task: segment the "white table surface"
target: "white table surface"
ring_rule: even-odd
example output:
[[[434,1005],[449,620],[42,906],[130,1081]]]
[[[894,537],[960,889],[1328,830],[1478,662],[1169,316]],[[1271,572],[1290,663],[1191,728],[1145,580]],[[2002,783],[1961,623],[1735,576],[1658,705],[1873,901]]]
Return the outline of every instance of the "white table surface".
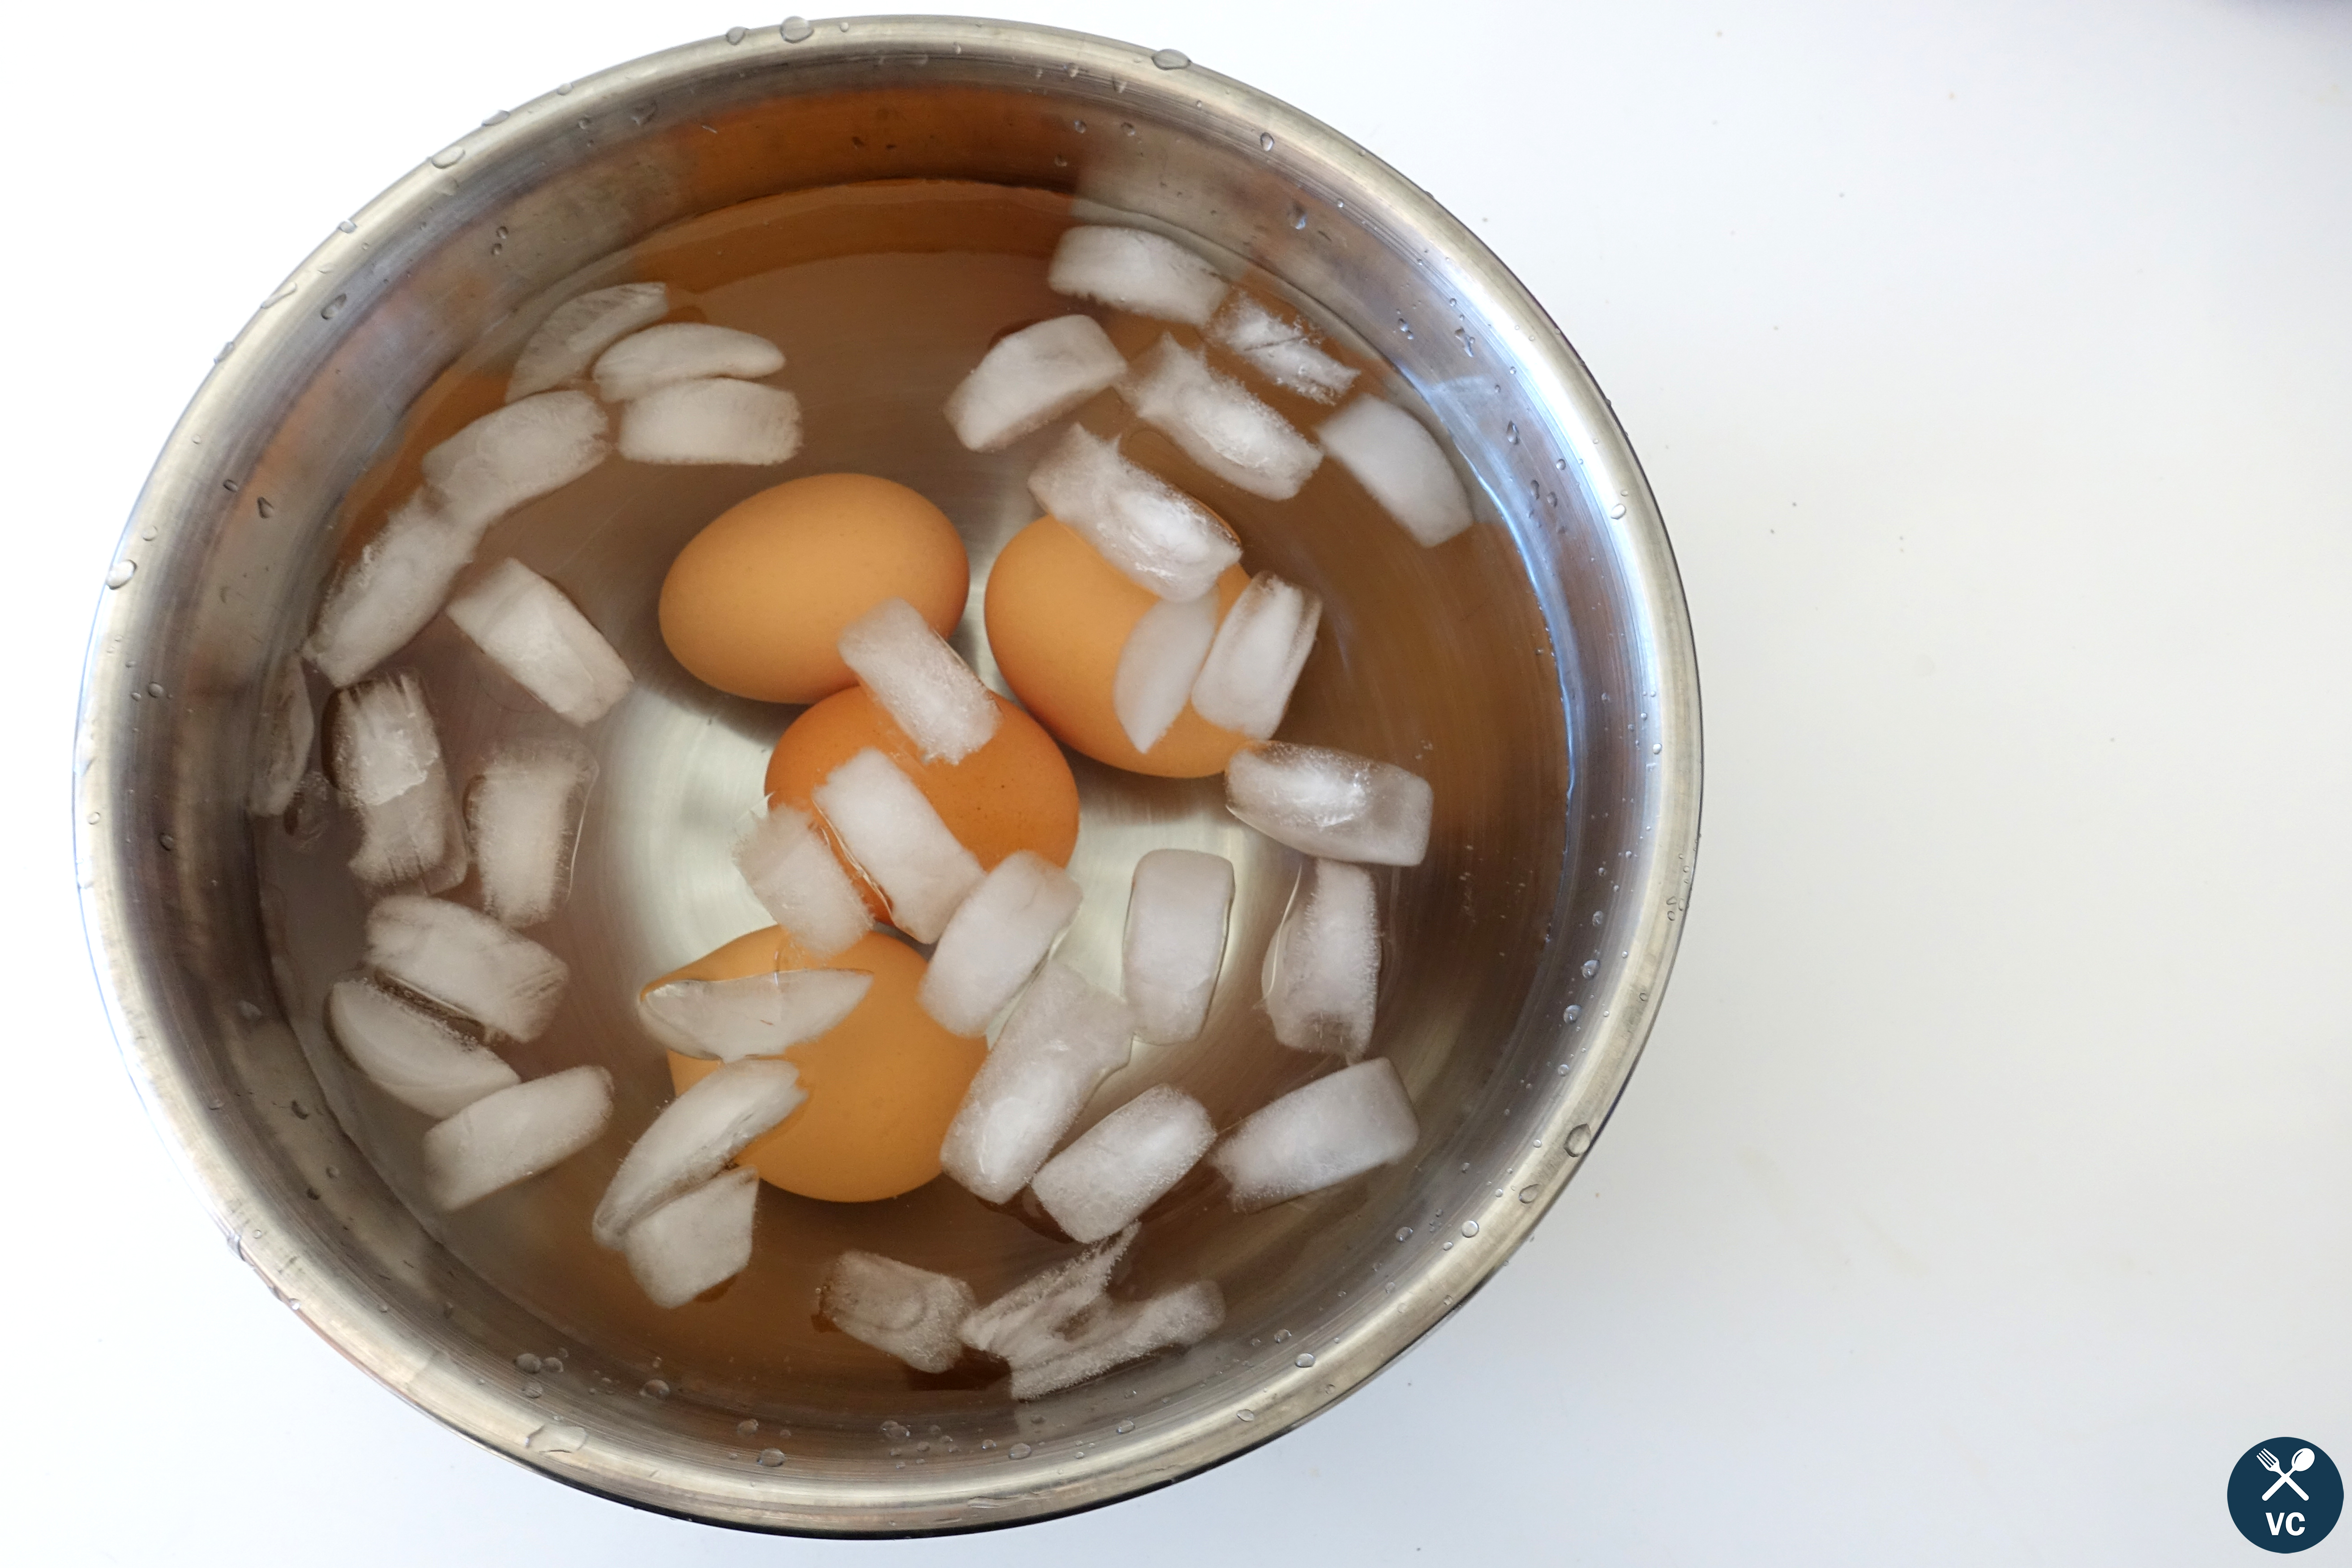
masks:
[[[676,6],[435,0],[364,6],[44,6],[12,22],[6,282],[8,500],[6,945],[18,987],[0,1178],[9,1218],[4,1555],[25,1563],[2208,1563],[2254,1560],[2221,1507],[2227,1469],[2252,1442],[2290,1431],[2352,1458],[2351,1058],[2352,795],[2352,6],[2306,0],[1751,5],[1032,1],[1031,17],[1187,50],[1356,136],[1467,219],[1553,311],[1612,398],[1658,492],[1685,574],[1706,682],[1706,831],[1686,936],[1662,1018],[1613,1122],[1541,1234],[1455,1320],[1345,1405],[1244,1460],[1136,1502],[1007,1534],[866,1546],[775,1541],[661,1520],[572,1492],[469,1447],[345,1365],[231,1257],[148,1128],[105,1032],[71,900],[66,770],[82,643],[121,520],[182,404],[255,303],[332,223],[489,110],[680,38],[777,17]],[[2352,1526],[2307,1560],[2352,1560]]]

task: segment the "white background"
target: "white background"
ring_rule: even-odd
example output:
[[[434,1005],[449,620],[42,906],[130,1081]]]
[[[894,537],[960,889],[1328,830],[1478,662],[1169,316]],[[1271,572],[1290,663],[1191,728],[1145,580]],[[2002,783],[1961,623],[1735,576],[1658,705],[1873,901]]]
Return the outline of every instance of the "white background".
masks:
[[[2352,1055],[2347,685],[2352,633],[2352,5],[2315,0],[1752,5],[1029,1],[1029,17],[1183,49],[1353,134],[1468,220],[1555,314],[1609,393],[1655,485],[1684,571],[1705,673],[1707,817],[1694,906],[1664,1016],[1614,1121],[1541,1234],[1454,1321],[1354,1400],[1246,1459],[1134,1503],[1003,1535],[862,1546],[772,1541],[659,1520],[571,1492],[472,1448],[350,1370],[232,1258],[145,1125],[104,1028],[71,902],[66,783],[80,648],[121,517],[215,350],[332,222],[490,110],[633,55],[766,16],[685,5],[430,0],[369,5],[44,6],[10,25],[6,409],[5,951],[16,978],[0,1176],[9,1215],[0,1549],[21,1563],[2220,1563],[2260,1560],[2227,1522],[2222,1481],[2242,1449],[2284,1431],[2352,1456]],[[2352,1561],[2352,1526],[2306,1560]]]

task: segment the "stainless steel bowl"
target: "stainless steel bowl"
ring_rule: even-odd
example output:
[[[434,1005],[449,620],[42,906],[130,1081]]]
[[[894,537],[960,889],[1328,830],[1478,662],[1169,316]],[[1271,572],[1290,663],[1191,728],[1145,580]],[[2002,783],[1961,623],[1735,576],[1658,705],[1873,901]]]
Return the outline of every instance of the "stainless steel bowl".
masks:
[[[836,1535],[953,1531],[1048,1517],[1160,1485],[1255,1447],[1347,1394],[1436,1324],[1506,1259],[1565,1187],[1622,1088],[1660,1001],[1696,852],[1700,727],[1694,653],[1674,564],[1651,495],[1605,401],[1544,311],[1472,235],[1408,182],[1322,125],[1176,54],[1011,24],[928,18],[789,24],[684,47],[562,88],[441,151],[329,237],[262,306],[197,394],[137,504],[96,619],[83,691],[75,807],[84,907],[125,1057],[154,1118],[243,1257],[310,1325],[388,1387],[475,1440],[566,1482],[639,1505],[731,1525]],[[1018,1408],[995,1389],[931,1385],[821,1348],[762,1360],[751,1321],[665,1345],[663,1322],[536,1289],[505,1239],[422,1221],[404,1200],[405,1130],[349,1081],[318,1020],[319,990],[356,952],[357,907],[331,847],[310,856],[243,810],[264,675],[300,637],[339,549],[374,516],[354,495],[433,390],[552,297],[680,226],[747,202],[908,179],[982,182],[1176,229],[1292,296],[1390,366],[1390,391],[1434,413],[1477,485],[1480,524],[1463,544],[1423,554],[1385,527],[1371,538],[1312,502],[1239,521],[1254,552],[1328,593],[1329,637],[1300,691],[1297,732],[1407,762],[1433,780],[1440,814],[1430,859],[1386,882],[1391,926],[1377,1045],[1403,1072],[1425,1131],[1413,1162],[1257,1215],[1234,1217],[1205,1181],[1153,1227],[1138,1278],[1217,1278],[1231,1310],[1210,1342]],[[786,713],[717,700],[674,671],[652,626],[653,587],[682,533],[666,524],[551,542],[523,515],[503,547],[526,557],[564,545],[560,575],[639,668],[640,689],[599,737],[606,771],[572,913],[558,934],[583,976],[549,1049],[614,1063],[631,1130],[667,1089],[625,1019],[635,983],[757,921],[712,851]],[[1255,1010],[1255,954],[1289,892],[1289,863],[1252,849],[1211,1054],[1150,1056],[1104,1090],[1097,1113],[1156,1077],[1180,1077],[1228,1121],[1315,1068],[1272,1045]],[[947,1185],[852,1212],[782,1198],[761,1222],[769,1287],[792,1290],[845,1238],[1005,1271],[1052,1249],[996,1215],[987,1235]],[[866,466],[927,488],[964,530],[978,568],[1028,515],[1019,453],[991,460],[845,418],[815,466]],[[1074,868],[1114,911],[1135,852],[1150,843],[1240,844],[1208,784],[1150,788],[1081,767],[1089,816]],[[482,685],[444,702],[460,753],[500,721],[500,694]],[[692,494],[712,508],[764,480],[734,475]],[[562,1372],[520,1373],[517,1354],[562,1352]]]

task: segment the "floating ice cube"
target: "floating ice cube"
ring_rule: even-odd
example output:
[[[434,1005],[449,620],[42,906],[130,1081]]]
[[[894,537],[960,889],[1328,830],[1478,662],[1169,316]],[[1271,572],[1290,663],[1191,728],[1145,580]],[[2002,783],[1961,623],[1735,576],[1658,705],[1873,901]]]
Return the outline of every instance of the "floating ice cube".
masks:
[[[491,756],[475,780],[467,797],[467,816],[485,910],[506,925],[520,929],[542,922],[562,908],[569,895],[575,848],[586,800],[597,773],[597,765],[584,747],[564,740],[509,742]]]
[[[610,1073],[600,1066],[581,1066],[503,1089],[478,1100],[426,1131],[422,1142],[424,1173],[429,1199],[442,1211],[455,1211],[558,1164],[596,1140],[611,1118],[612,1094]]]
[[[1092,544],[1101,555],[1132,581],[1165,600],[1190,600],[1212,592],[1221,574],[1241,558],[1240,543],[1211,510],[1121,456],[1116,446],[1074,425],[1056,442],[1028,478],[1030,491],[1046,510]]]
[[[1202,258],[1171,239],[1144,230],[1120,226],[1082,226],[1064,232],[1048,268],[1048,287],[1058,293],[1091,299],[1136,314],[1197,326],[1205,325],[1228,289],[1226,281]]]
[[[596,361],[593,373],[597,395],[606,403],[627,403],[666,386],[690,380],[718,377],[757,380],[781,372],[786,363],[784,353],[771,342],[750,332],[706,323],[677,322],[649,327],[618,342]]]
[[[678,1307],[740,1273],[751,1258],[760,1175],[748,1167],[726,1171],[646,1214],[628,1229],[623,1248],[631,1274],[655,1305],[667,1309]]]
[[[1312,650],[1321,611],[1320,597],[1266,571],[1256,574],[1223,618],[1190,695],[1193,709],[1213,724],[1261,741],[1271,737],[1278,728],[1306,659]]]
[[[1190,1347],[1213,1332],[1224,1320],[1223,1294],[1213,1281],[1202,1280],[1177,1288],[1139,1303],[1105,1302],[1092,1313],[1067,1325],[1057,1335],[1059,1352],[1013,1363],[1009,1392],[1015,1400],[1034,1399],[1082,1383],[1160,1350]]]
[[[919,942],[936,942],[950,916],[984,875],[978,861],[955,837],[915,784],[879,751],[867,747],[836,768],[814,793],[814,804],[867,878],[880,889],[890,906],[892,922]]]
[[[893,596],[845,626],[836,644],[842,659],[927,759],[959,763],[995,733],[1000,716],[996,702],[971,668],[905,599]]]
[[[1309,855],[1372,864],[1413,866],[1426,857],[1434,795],[1427,781],[1407,770],[1335,749],[1276,742],[1244,748],[1229,759],[1226,771],[1228,805],[1234,817],[1281,843]]]
[[[520,1081],[514,1070],[498,1056],[429,1014],[359,977],[339,980],[328,992],[327,1018],[332,1036],[365,1076],[404,1104],[436,1119],[449,1117],[478,1100]]]
[[[1063,1348],[1055,1331],[1104,1300],[1111,1276],[1139,1230],[1131,1224],[1115,1235],[1089,1246],[1077,1256],[1043,1270],[964,1319],[959,1332],[963,1342],[971,1348],[1017,1364],[1053,1357]]]
[[[1355,1060],[1369,1046],[1374,1018],[1381,955],[1375,890],[1370,874],[1360,867],[1326,859],[1311,860],[1265,957],[1263,992],[1277,1041],[1295,1049],[1324,1051]]]
[[[1177,1044],[1196,1038],[1204,1025],[1222,963],[1236,878],[1231,862],[1218,855],[1166,847],[1148,852],[1139,861],[1133,876],[1123,943],[1124,996],[1136,1012],[1139,1037],[1151,1044]]]
[[[1144,613],[1128,637],[1113,678],[1113,708],[1126,735],[1138,751],[1148,753],[1181,714],[1215,637],[1219,616],[1218,595],[1213,592],[1189,601],[1160,601]]]
[[[375,971],[400,985],[514,1040],[536,1038],[553,1016],[568,980],[568,966],[551,952],[482,914],[444,900],[395,894],[379,900],[369,912],[365,932],[365,961]]]
[[[338,784],[359,822],[361,840],[350,864],[354,876],[371,887],[417,885],[435,892],[453,886],[463,878],[468,862],[464,827],[422,684],[415,674],[404,670],[362,681],[338,695],[331,716],[331,750]]]
[[[1199,1101],[1167,1084],[1154,1086],[1112,1112],[1045,1163],[1030,1184],[1045,1210],[1073,1240],[1092,1243],[1132,1223],[1181,1180],[1214,1142],[1214,1127]]]
[[[821,962],[848,948],[869,932],[873,925],[864,900],[808,815],[780,802],[753,816],[734,844],[731,858],[756,899],[814,961]]]
[[[1127,370],[1126,361],[1099,325],[1090,316],[1073,314],[1041,322],[1010,334],[992,346],[979,363],[950,394],[943,412],[961,443],[977,452],[999,450],[1075,408],[1114,384]]]
[[[594,398],[583,391],[546,392],[510,404],[477,419],[424,454],[421,473],[443,512],[454,524],[472,531],[476,539],[495,521],[529,501],[557,489],[598,466],[609,453],[606,416]]]
[[[627,667],[604,637],[560,589],[516,560],[503,560],[447,606],[450,619],[498,665],[560,716],[579,726],[595,721],[625,694],[634,680]]]
[[[1411,1154],[1420,1136],[1412,1107],[1391,1064],[1384,1058],[1366,1060],[1314,1081],[1272,1102],[1244,1121],[1210,1155],[1210,1163],[1228,1180],[1234,1208],[1255,1208],[1317,1191]]]
[[[1209,324],[1206,334],[1213,342],[1230,350],[1276,384],[1318,402],[1329,404],[1349,390],[1360,373],[1318,348],[1317,338],[1303,323],[1283,319],[1249,296],[1234,293]]]
[[[519,356],[505,399],[509,403],[579,379],[607,347],[625,335],[659,320],[670,308],[666,284],[656,282],[621,285],[587,292],[556,308],[526,343]]]
[[[630,1228],[647,1213],[715,1175],[752,1141],[774,1127],[807,1099],[792,1063],[772,1059],[748,1059],[727,1064],[691,1086],[659,1114],[626,1154],[594,1213],[592,1228],[599,1245],[618,1249]]]
[[[951,1033],[976,1037],[1030,978],[1077,910],[1081,888],[1065,870],[1030,851],[1017,850],[1009,855],[976,886],[945,925],[919,990],[922,1008]]]
[[[1473,520],[1468,498],[1439,443],[1420,421],[1398,405],[1368,395],[1346,405],[1317,431],[1324,447],[1420,544],[1432,547],[1467,529]]]
[[[939,1374],[953,1368],[964,1351],[958,1329],[975,1306],[975,1294],[966,1281],[867,1252],[849,1251],[837,1258],[820,1289],[820,1310],[840,1331],[921,1371]]]
[[[1210,369],[1200,351],[1184,349],[1166,337],[1138,362],[1120,384],[1120,392],[1141,419],[1164,432],[1198,465],[1243,490],[1272,500],[1294,496],[1321,461],[1321,451],[1241,384]]]
[[[1030,1181],[1104,1078],[1128,1063],[1134,1017],[1124,1003],[1097,989],[1071,969],[1050,959],[1013,1009],[969,1089],[942,1144],[941,1162],[947,1173],[987,1203],[1004,1203]]]
[[[479,533],[454,523],[420,490],[398,508],[328,590],[302,653],[335,686],[347,687],[363,677],[412,639],[439,612],[459,571],[473,558]]]
[[[247,797],[247,811],[255,816],[279,816],[292,802],[310,761],[317,727],[299,658],[288,657],[270,673],[260,693],[260,721],[256,747],[257,762]]]
[[[616,445],[624,459],[648,464],[773,466],[788,462],[800,449],[802,439],[800,405],[792,392],[755,383],[718,378],[674,383],[625,405]]]
[[[638,1002],[640,1020],[660,1044],[686,1055],[727,1062],[773,1056],[829,1031],[858,1005],[873,983],[870,972],[846,970],[808,969],[772,971],[725,980],[676,980],[644,993]]]

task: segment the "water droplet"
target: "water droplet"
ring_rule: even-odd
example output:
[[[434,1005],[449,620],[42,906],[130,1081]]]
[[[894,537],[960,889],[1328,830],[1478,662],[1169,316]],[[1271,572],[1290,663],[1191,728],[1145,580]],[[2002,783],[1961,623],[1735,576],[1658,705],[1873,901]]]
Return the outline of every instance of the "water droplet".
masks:
[[[1519,444],[1520,438],[1518,428],[1515,422],[1508,422],[1507,426],[1507,434],[1509,443],[1515,445]]]
[[[159,835],[158,840],[160,847],[167,852],[175,851],[176,847],[176,839],[169,834]]]
[[[527,1373],[537,1373],[542,1369],[542,1363],[541,1358],[530,1352],[519,1353],[515,1358],[515,1364],[518,1370]]]
[[[756,1434],[759,1428],[759,1424],[756,1418],[746,1418],[737,1424],[736,1430],[739,1436],[749,1436]]]
[[[480,123],[485,127],[492,127],[502,123],[510,118],[510,111],[500,108],[488,116]]]
[[[1307,226],[1308,219],[1307,215],[1303,208],[1294,206],[1292,210],[1291,226],[1294,230],[1303,230]]]
[[[1276,1331],[1273,1337],[1276,1343],[1280,1343],[1288,1340],[1291,1336],[1289,1331],[1286,1329]]]
[[[1580,1157],[1590,1148],[1592,1139],[1591,1130],[1588,1124],[1580,1124],[1568,1133],[1564,1145],[1567,1152],[1573,1157]]]
[[[257,497],[257,510],[259,516],[266,519],[271,516],[275,510],[274,504],[268,499]]]
[[[1441,1250],[1451,1251],[1454,1245],[1453,1241],[1449,1240],[1441,1243]]]
[[[1461,1227],[1461,1234],[1465,1237],[1474,1237],[1479,1234],[1479,1223],[1474,1219],[1464,1222]]]
[[[110,589],[119,589],[129,584],[135,574],[136,565],[134,562],[125,559],[117,561],[108,571],[104,578],[105,585]]]
[[[1236,1412],[1237,1419],[1244,1422],[1251,1422],[1255,1420],[1256,1413],[1252,1409],[1244,1408]]]
[[[1085,121],[1077,119],[1074,119],[1071,123],[1076,133],[1083,135],[1087,133],[1088,128]]]
[[[258,308],[266,310],[293,295],[297,289],[297,286],[290,282],[284,285],[263,300]]]
[[[1585,977],[1590,978],[1595,975],[1599,967],[1597,962],[1593,960],[1587,960],[1581,967],[1581,973]]]
[[[526,1380],[520,1386],[520,1392],[524,1397],[531,1399],[541,1398],[544,1392],[543,1385],[535,1380]]]
[[[1024,1442],[1019,1442],[1013,1445],[1007,1451],[1009,1457],[1016,1459],[1028,1458],[1033,1451],[1032,1446]]]
[[[1521,1189],[1518,1194],[1519,1201],[1524,1205],[1532,1205],[1540,1194],[1539,1185],[1531,1184]]]
[[[1574,1023],[1580,1017],[1580,1005],[1570,1004],[1563,1012],[1563,1021]]]
[[[1275,147],[1275,140],[1270,132],[1262,132],[1258,140],[1263,152],[1271,153]]]
[[[784,42],[795,44],[807,40],[814,31],[814,25],[804,18],[797,16],[790,16],[782,23],[779,31]]]
[[[1564,471],[1567,466],[1567,459],[1563,457],[1555,458],[1555,470]]]
[[[894,1420],[886,1420],[880,1426],[880,1431],[887,1436],[894,1440],[904,1439],[911,1435],[910,1428]]]
[[[1409,322],[1405,317],[1400,313],[1397,319],[1398,330],[1410,340],[1413,337],[1412,331]]]
[[[1608,515],[1613,520],[1622,519],[1627,513],[1626,506],[1622,501],[1614,503],[1610,507]]]
[[[1591,923],[1597,927],[1604,923],[1604,911],[1601,910],[1595,910],[1591,918]]]
[[[574,1452],[585,1446],[588,1435],[583,1427],[570,1423],[551,1422],[539,1427],[529,1436],[526,1446],[530,1449],[549,1453]]]
[[[86,818],[87,824],[95,825],[100,821],[100,814],[96,812],[90,812]]]
[[[321,308],[320,314],[322,321],[332,321],[347,301],[348,295],[339,294]]]
[[[572,89],[574,84],[569,80],[557,85],[553,91],[560,96],[568,95]]]
[[[466,148],[460,143],[444,149],[431,157],[430,162],[434,168],[445,170],[453,167],[466,156]]]
[[[1122,121],[1121,126],[1122,132],[1130,138],[1138,134],[1137,129],[1133,123]]]
[[[1314,1366],[1317,1359],[1312,1352],[1302,1352],[1296,1357],[1294,1364],[1300,1368],[1308,1368]]]
[[[1131,1419],[1122,1419],[1114,1428],[1115,1433],[1123,1435],[1130,1432],[1134,1429],[1136,1423]]]
[[[146,689],[149,697],[160,700],[165,696],[165,689],[159,682],[151,682]]]
[[[785,1460],[785,1456],[782,1450],[771,1447],[761,1450],[758,1457],[757,1461],[761,1467],[773,1468],[782,1466]]]
[[[671,1393],[671,1385],[662,1379],[655,1378],[647,1381],[641,1386],[640,1393],[642,1396],[658,1400],[667,1398]]]
[[[549,1375],[559,1375],[564,1371],[564,1364],[562,1359],[551,1357],[544,1360],[541,1370]]]
[[[725,35],[726,41],[731,46],[740,45],[748,36],[748,29],[740,26],[729,27]]]
[[[1175,70],[1188,68],[1192,63],[1188,56],[1181,50],[1171,48],[1162,48],[1154,52],[1150,58],[1155,66],[1164,70]]]
[[[1568,1063],[1563,1062],[1558,1065],[1557,1075],[1564,1077],[1569,1075],[1570,1068]]]

